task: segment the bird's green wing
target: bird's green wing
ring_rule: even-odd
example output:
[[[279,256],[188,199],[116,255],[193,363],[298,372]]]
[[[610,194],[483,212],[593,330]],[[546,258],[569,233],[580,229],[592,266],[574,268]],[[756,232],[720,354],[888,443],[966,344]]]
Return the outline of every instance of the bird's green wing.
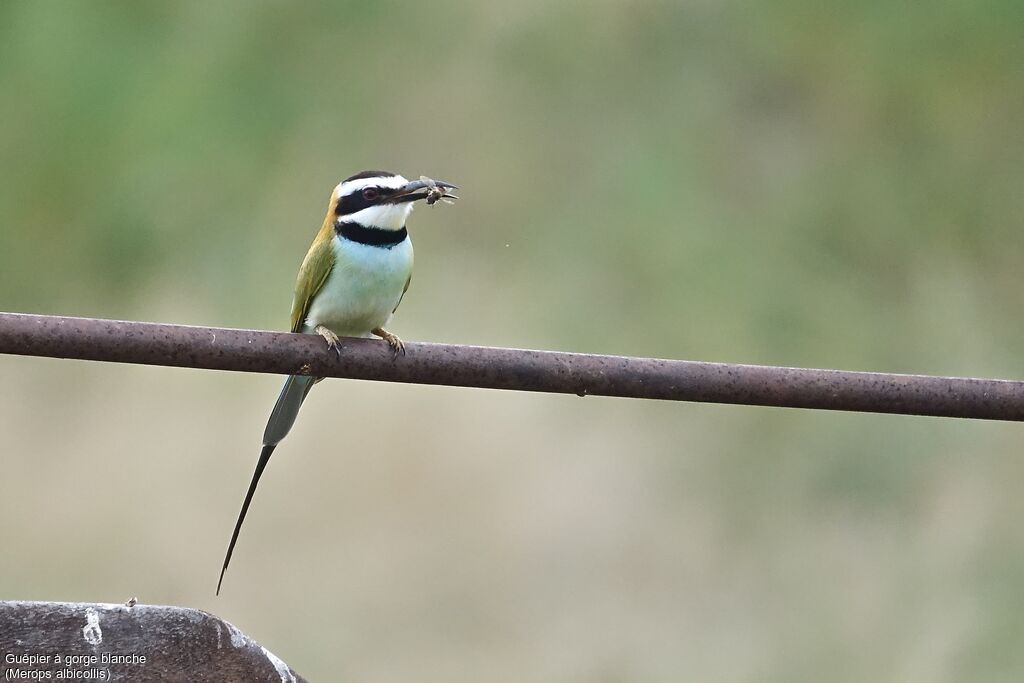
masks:
[[[401,295],[392,312],[393,314],[397,309],[401,303],[404,298],[405,293],[407,292],[411,282],[411,276],[412,278],[411,272],[408,278],[403,289],[402,295]]]
[[[299,271],[296,284],[291,314],[291,332],[301,332],[307,314],[312,301],[323,286],[334,266],[335,258],[331,237],[320,234],[311,246],[304,259]]]

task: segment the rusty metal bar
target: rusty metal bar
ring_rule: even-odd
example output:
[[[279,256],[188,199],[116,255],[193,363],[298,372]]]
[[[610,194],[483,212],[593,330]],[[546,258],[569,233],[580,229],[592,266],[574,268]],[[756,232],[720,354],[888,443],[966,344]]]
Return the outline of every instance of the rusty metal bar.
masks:
[[[288,333],[6,313],[0,313],[0,353],[234,371],[310,375],[396,382],[589,395],[1002,420],[1024,421],[1024,381],[891,374],[729,364],[408,342],[406,355],[393,360],[386,344],[372,339],[342,339],[340,357],[328,351],[321,337]]]
[[[223,683],[227,681],[273,681],[307,683],[290,666],[227,621],[199,610],[174,606],[137,604],[131,600],[122,604],[8,601],[0,601],[0,680],[54,680],[129,681],[136,683],[187,681],[194,683]]]

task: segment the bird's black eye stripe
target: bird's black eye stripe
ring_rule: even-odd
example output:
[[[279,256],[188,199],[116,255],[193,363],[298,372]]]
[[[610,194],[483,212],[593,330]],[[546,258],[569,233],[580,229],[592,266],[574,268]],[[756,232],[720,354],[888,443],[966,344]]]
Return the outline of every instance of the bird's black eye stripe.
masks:
[[[336,207],[335,214],[339,216],[351,214],[377,204],[382,199],[394,190],[379,188],[374,188],[377,192],[377,196],[372,199],[366,199],[363,195],[363,191],[368,188],[362,188],[340,198]]]

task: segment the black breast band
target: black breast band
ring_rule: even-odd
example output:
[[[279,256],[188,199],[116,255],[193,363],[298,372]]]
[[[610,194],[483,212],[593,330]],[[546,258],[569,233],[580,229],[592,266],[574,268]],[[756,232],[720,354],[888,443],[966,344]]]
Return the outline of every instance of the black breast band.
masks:
[[[408,233],[404,226],[399,230],[394,230],[366,227],[357,223],[351,222],[337,221],[334,226],[336,234],[348,240],[361,244],[386,248],[391,248],[406,240]]]

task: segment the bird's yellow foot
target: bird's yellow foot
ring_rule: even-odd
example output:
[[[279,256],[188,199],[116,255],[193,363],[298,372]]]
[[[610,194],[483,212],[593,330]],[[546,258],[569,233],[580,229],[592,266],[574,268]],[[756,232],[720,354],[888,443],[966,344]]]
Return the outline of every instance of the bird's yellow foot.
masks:
[[[326,341],[328,349],[333,349],[339,358],[341,357],[341,350],[339,344],[339,337],[334,332],[322,325],[318,325],[315,329],[315,332],[323,337]]]
[[[394,359],[400,354],[404,356],[406,352],[404,342],[397,336],[381,328],[376,328],[371,330],[372,334],[381,337],[391,348]]]

